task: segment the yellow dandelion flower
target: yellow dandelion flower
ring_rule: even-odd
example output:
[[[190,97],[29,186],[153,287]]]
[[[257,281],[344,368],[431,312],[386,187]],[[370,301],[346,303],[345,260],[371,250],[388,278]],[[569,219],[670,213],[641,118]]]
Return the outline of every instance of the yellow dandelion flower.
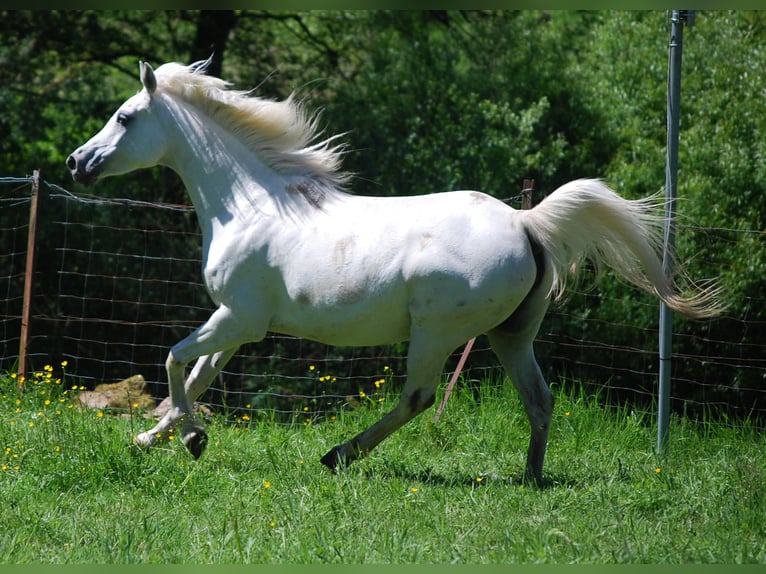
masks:
[[[315,365],[309,365],[309,371],[314,371],[316,369]]]
[[[276,526],[276,522],[273,520],[269,522],[269,524],[270,528],[274,528]]]
[[[271,484],[269,481],[264,481],[263,484],[263,488],[266,489],[270,488]]]
[[[98,414],[97,412],[96,417],[101,418],[103,418],[104,414],[103,411],[98,411]]]
[[[367,396],[365,392],[360,390],[359,394],[360,398],[365,398]]]
[[[418,492],[418,488],[416,487],[412,487],[411,490],[412,493],[414,493]]]
[[[35,425],[34,421],[30,421],[28,424],[29,428],[33,428]]]
[[[660,467],[656,467],[655,469],[655,473],[658,474],[662,473],[661,472],[661,468]]]
[[[242,417],[243,422],[244,421],[248,421],[250,420],[250,416],[248,414],[244,414]]]
[[[61,367],[66,367],[68,365],[68,361],[65,360],[60,363]]]
[[[481,476],[479,476],[475,478],[476,483],[481,483],[483,481],[483,477]]]

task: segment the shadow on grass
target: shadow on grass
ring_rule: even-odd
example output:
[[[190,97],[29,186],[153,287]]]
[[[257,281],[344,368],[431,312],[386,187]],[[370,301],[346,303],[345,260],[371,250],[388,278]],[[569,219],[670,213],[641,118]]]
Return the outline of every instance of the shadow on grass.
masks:
[[[519,486],[543,490],[565,488],[563,489],[580,488],[586,485],[583,481],[560,475],[545,475],[540,483],[526,478],[522,472],[511,476],[501,476],[494,474],[473,476],[462,473],[446,474],[430,468],[414,469],[406,465],[389,461],[378,467],[365,469],[364,474],[369,477],[379,478],[388,476],[432,486],[452,487],[459,486],[469,487],[473,489],[482,488],[490,484],[501,483],[510,486]]]

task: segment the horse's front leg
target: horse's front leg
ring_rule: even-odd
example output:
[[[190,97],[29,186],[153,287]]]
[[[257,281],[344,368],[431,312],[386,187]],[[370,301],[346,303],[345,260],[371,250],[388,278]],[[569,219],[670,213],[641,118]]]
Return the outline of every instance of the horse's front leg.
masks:
[[[173,350],[171,350],[165,363],[169,386],[170,408],[155,426],[151,429],[138,435],[134,440],[135,444],[147,449],[153,446],[159,441],[167,440],[180,423],[183,429],[184,442],[192,450],[186,440],[186,434],[195,432],[199,438],[198,443],[204,440],[204,429],[196,422],[196,418],[193,414],[190,402],[184,387],[184,376],[186,364],[178,361],[175,357]],[[207,360],[211,356],[203,356],[198,359],[198,364]],[[204,444],[195,448],[201,453],[204,448]]]
[[[228,308],[220,307],[209,320],[188,337],[177,344],[170,351],[166,363],[169,384],[170,408],[155,427],[135,437],[134,442],[137,446],[148,449],[161,439],[167,439],[171,430],[180,428],[184,444],[197,459],[203,453],[207,443],[207,435],[201,423],[191,410],[193,402],[210,384],[243,341],[248,339]],[[194,358],[198,360],[185,385],[184,378],[186,367]]]

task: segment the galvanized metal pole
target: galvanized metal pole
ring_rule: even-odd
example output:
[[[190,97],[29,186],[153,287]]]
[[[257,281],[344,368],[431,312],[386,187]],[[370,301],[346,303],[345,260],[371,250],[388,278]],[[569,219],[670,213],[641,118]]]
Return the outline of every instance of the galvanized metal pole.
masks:
[[[667,276],[673,275],[673,254],[675,242],[675,214],[677,185],[681,80],[681,69],[684,23],[693,24],[694,11],[674,10],[671,13],[671,28],[669,48],[668,90],[667,99],[667,148],[666,171],[666,201],[663,270]],[[665,303],[660,303],[658,420],[657,451],[661,453],[666,451],[670,413],[671,364],[672,356],[672,312]]]

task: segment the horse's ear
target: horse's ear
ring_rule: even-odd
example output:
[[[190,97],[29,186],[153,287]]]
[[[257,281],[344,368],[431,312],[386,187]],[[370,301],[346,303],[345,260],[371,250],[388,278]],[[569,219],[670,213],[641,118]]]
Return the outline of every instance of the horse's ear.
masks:
[[[143,85],[149,94],[151,95],[155,92],[157,84],[153,69],[148,63],[141,61],[139,62],[140,70],[140,78]]]

